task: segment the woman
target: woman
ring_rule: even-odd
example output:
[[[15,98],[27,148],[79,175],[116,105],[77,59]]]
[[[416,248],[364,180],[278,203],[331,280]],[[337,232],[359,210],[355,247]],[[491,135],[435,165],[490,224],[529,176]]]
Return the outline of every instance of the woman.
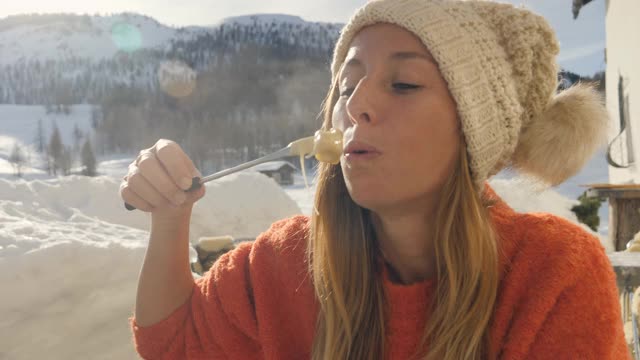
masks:
[[[245,244],[222,257],[205,277],[194,283],[188,264],[188,227],[192,204],[204,195],[204,188],[185,194],[198,170],[174,142],[163,140],[140,154],[121,186],[123,200],[152,214],[151,236],[141,275],[132,325],[138,352],[145,358],[316,359],[628,359],[614,274],[599,240],[570,222],[548,214],[517,214],[494,193],[485,180],[508,165],[554,186],[577,172],[591,156],[606,132],[607,116],[599,97],[589,87],[577,86],[555,96],[557,40],[544,19],[523,9],[497,3],[431,0],[376,0],[360,9],[344,28],[335,49],[332,67],[333,82],[325,103],[323,129],[334,127],[343,131],[345,148],[339,165],[321,164],[313,215],[278,221],[252,244]]]

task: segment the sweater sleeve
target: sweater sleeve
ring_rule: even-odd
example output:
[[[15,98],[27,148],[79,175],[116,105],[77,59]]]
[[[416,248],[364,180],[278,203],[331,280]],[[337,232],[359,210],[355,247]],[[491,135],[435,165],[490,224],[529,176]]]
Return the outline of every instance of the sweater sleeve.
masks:
[[[572,240],[585,245],[575,252],[576,258],[571,258],[571,254],[567,254],[564,262],[573,262],[575,273],[568,276],[571,280],[559,291],[554,304],[546,311],[546,315],[535,335],[526,359],[589,359],[608,360],[631,359],[625,340],[621,317],[621,312],[615,274],[608,258],[598,240],[592,235],[580,230]]]
[[[259,358],[261,351],[257,336],[257,326],[249,273],[249,260],[252,244],[243,244],[221,257],[204,277],[197,280],[189,300],[162,321],[147,327],[139,327],[133,317],[130,321],[136,349],[140,356],[146,359],[244,359]]]

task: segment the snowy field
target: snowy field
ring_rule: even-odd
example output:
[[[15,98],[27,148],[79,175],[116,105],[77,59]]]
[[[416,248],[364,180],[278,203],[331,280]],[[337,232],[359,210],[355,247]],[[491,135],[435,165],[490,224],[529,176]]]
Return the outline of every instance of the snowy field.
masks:
[[[98,170],[103,176],[92,178],[76,176],[52,179],[42,169],[42,163],[34,160],[26,172],[25,179],[15,179],[7,159],[15,140],[33,152],[33,141],[38,119],[47,127],[56,122],[67,144],[71,142],[71,131],[76,123],[83,131],[90,131],[90,107],[77,105],[70,116],[47,115],[41,107],[0,106],[0,281],[3,291],[0,301],[0,359],[135,359],[127,320],[133,308],[136,282],[147,239],[148,215],[137,211],[126,212],[118,195],[118,185],[133,157],[115,155],[101,159]],[[255,237],[275,220],[300,213],[311,214],[314,186],[307,190],[299,174],[293,186],[281,187],[263,175],[248,171],[224,178],[207,184],[207,194],[194,208],[191,230],[191,241],[206,235],[231,235],[237,238]],[[546,211],[577,221],[570,209],[580,191],[579,184],[606,180],[606,168],[598,169],[600,163],[596,162],[563,187],[538,194],[519,182],[502,175],[491,181],[492,187],[517,211]]]
[[[120,359],[135,358],[127,322],[134,302],[136,281],[148,235],[146,230],[149,220],[147,214],[126,211],[118,195],[119,179],[110,177],[89,178],[74,176],[57,180],[12,181],[0,180],[0,281],[2,287],[0,329],[0,359]],[[191,230],[191,240],[208,235],[231,235],[237,238],[255,237],[275,220],[300,213],[299,207],[274,181],[256,173],[241,173],[207,184],[207,194],[194,208]]]

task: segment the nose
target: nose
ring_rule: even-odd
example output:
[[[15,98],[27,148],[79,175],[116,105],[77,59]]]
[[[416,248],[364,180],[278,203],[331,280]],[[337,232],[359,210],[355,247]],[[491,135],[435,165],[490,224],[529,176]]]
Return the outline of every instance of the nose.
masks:
[[[377,119],[373,106],[375,100],[374,97],[374,92],[366,78],[363,78],[358,84],[349,98],[346,104],[346,108],[349,119],[352,125],[367,123],[368,124],[373,124]]]

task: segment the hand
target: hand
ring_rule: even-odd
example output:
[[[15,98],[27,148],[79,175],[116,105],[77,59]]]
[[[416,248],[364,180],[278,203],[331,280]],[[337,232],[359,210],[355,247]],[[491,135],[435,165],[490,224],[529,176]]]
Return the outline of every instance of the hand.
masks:
[[[190,211],[194,203],[205,195],[205,187],[201,186],[195,190],[187,191],[191,188],[194,177],[202,177],[191,160],[177,143],[170,140],[159,139],[153,147],[141,151],[136,160],[130,164],[128,173],[124,178],[120,186],[120,195],[125,202],[140,210],[154,214],[173,217],[182,215]]]

